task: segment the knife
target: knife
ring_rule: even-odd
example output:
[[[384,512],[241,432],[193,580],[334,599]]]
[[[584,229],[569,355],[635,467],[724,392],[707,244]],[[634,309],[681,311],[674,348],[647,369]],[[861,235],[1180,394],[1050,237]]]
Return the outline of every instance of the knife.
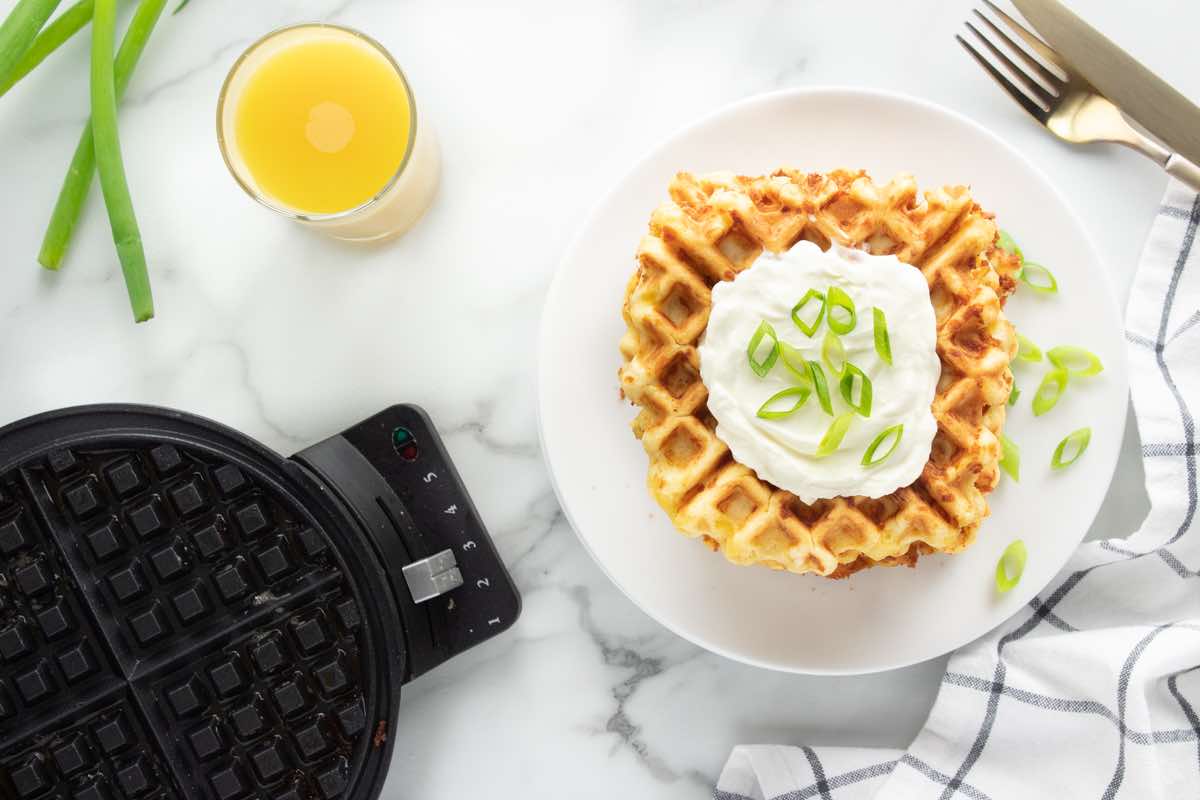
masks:
[[[1195,163],[1200,163],[1200,108],[1121,49],[1057,0],[1012,0],[1019,11],[1051,46],[1102,94],[1119,106],[1122,111],[1175,151]]]

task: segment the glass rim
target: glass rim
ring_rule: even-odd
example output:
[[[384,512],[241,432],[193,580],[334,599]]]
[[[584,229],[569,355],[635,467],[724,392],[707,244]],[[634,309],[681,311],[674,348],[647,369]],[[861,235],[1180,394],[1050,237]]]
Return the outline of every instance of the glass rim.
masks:
[[[308,22],[289,25],[272,30],[255,41],[244,50],[231,67],[224,81],[219,95],[216,114],[217,136],[220,152],[229,171],[241,188],[254,200],[273,211],[293,219],[308,222],[326,222],[346,219],[375,207],[402,177],[413,155],[419,123],[415,97],[406,75],[386,47],[372,37],[357,29],[337,24],[318,22]],[[363,203],[343,211],[328,213],[307,213],[277,204],[249,183],[234,164],[230,154],[230,144],[227,140],[224,118],[232,83],[251,55],[261,47],[281,35],[306,28],[326,29],[340,31],[361,40],[378,52],[394,69],[404,88],[410,114],[411,123],[404,156],[395,172],[378,192]]]

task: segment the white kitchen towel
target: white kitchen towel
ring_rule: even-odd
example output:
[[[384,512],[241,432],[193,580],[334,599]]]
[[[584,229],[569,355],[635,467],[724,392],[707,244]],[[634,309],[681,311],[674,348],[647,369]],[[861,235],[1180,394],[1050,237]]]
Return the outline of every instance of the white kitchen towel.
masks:
[[[1130,377],[1152,510],[1140,530],[1128,538],[1084,543],[1053,582],[1007,623],[953,655],[929,719],[907,751],[743,745],[734,750],[715,789],[717,800],[844,800],[889,799],[1129,798],[1133,800],[1200,798],[1200,523],[1197,519],[1197,441],[1194,413],[1200,413],[1200,243],[1195,242],[1200,219],[1200,197],[1172,183],[1145,247],[1127,310],[1126,334],[1130,356]]]

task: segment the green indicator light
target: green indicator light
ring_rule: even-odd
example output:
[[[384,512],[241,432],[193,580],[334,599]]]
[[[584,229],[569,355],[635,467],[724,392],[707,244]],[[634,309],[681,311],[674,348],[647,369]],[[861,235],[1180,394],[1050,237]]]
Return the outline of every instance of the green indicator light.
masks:
[[[413,439],[411,432],[405,428],[401,427],[394,430],[393,435],[393,441],[396,446],[402,446],[410,443]]]

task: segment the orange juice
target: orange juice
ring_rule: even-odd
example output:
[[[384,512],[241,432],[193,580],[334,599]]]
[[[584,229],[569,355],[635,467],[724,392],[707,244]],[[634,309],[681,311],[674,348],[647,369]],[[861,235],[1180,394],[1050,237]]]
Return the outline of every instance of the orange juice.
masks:
[[[239,103],[235,123],[236,144],[263,192],[300,211],[328,214],[346,211],[365,203],[381,192],[399,169],[407,150],[412,124],[406,87],[394,69],[379,53],[354,39],[316,39],[299,42],[269,57],[250,78]]]
[[[255,44],[236,64],[227,81],[219,112],[219,134],[225,157],[235,176],[253,196],[275,209],[346,239],[375,239],[401,232],[416,220],[432,198],[439,170],[438,150],[426,123],[419,124],[412,94],[398,66],[381,46],[359,33],[341,27],[315,24],[284,29]]]

